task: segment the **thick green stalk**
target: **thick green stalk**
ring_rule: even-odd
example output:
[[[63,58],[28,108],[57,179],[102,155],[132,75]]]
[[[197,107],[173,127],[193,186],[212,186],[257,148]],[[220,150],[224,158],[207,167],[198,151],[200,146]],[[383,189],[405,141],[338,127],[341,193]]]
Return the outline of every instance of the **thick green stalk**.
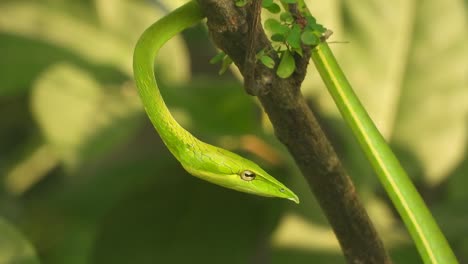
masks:
[[[361,147],[377,173],[380,180],[403,220],[416,244],[418,250],[425,263],[434,263],[443,264],[458,263],[446,239],[440,230],[427,207],[404,170],[363,107],[341,69],[327,43],[323,42],[313,49],[312,56],[314,63],[347,124],[350,126]]]

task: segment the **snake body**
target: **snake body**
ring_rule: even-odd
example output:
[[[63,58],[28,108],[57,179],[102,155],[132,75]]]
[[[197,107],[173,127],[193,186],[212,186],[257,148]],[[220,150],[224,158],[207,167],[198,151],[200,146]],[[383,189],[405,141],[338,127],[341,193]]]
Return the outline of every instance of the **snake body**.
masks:
[[[201,21],[204,17],[197,3],[192,1],[175,10],[152,25],[142,34],[135,48],[133,66],[136,85],[147,114],[165,144],[173,155],[189,173],[202,179],[224,187],[261,196],[285,198],[299,203],[298,197],[289,189],[253,162],[227,150],[208,144],[199,140],[178,124],[169,111],[159,91],[154,73],[154,61],[160,48],[170,39],[185,29]]]

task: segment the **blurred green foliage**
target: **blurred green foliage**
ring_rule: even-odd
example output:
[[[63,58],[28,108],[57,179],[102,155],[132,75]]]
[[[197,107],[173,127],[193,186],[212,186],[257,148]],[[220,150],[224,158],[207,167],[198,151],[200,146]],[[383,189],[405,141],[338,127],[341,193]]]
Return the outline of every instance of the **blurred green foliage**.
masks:
[[[2,218],[0,218],[0,263],[25,263],[34,264],[39,263],[33,248],[30,243],[7,222]]]
[[[302,203],[298,206],[288,202],[252,196],[224,189],[189,176],[166,149],[143,113],[132,81],[131,56],[136,39],[149,24],[185,1],[84,0],[80,1],[38,0],[1,0],[0,5],[0,263],[37,263],[36,256],[44,263],[344,263],[337,243],[309,189],[282,146],[277,142],[255,102],[244,93],[240,81],[230,76],[216,76],[217,69],[207,63],[216,52],[202,25],[190,30],[167,45],[157,63],[163,93],[174,115],[184,126],[205,140],[250,156],[299,193]],[[318,21],[334,31],[331,41],[349,41],[349,44],[333,44],[337,57],[371,115],[418,186],[462,263],[468,261],[468,191],[467,127],[468,97],[468,69],[467,2],[462,0],[398,1],[367,0],[363,1],[311,1],[307,3]],[[312,66],[303,89],[354,181],[368,210],[396,263],[419,263],[420,259],[405,230],[349,131],[344,125]]]

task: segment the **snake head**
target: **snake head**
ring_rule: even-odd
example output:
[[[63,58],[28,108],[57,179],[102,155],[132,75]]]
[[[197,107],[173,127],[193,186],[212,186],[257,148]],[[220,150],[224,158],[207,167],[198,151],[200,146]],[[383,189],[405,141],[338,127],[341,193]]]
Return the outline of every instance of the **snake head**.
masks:
[[[218,185],[239,191],[266,197],[273,197],[284,198],[299,203],[299,199],[296,194],[268,173],[255,163],[236,154],[227,150],[212,146],[207,144],[210,151],[205,151],[203,156],[199,158],[198,166],[192,162],[189,164],[182,162],[183,167],[191,174]]]

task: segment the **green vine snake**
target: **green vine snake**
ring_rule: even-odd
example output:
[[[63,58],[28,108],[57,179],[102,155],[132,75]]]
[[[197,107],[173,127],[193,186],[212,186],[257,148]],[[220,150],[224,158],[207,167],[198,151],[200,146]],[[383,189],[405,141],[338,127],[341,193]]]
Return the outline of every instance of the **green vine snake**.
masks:
[[[197,3],[191,1],[172,12],[152,25],[142,34],[135,48],[133,66],[136,85],[147,114],[166,146],[187,172],[202,179],[221,186],[239,191],[261,196],[285,198],[299,203],[298,197],[289,189],[253,162],[227,150],[208,144],[199,140],[178,124],[169,111],[159,91],[154,73],[154,60],[160,48],[171,38],[185,29],[201,21],[204,17]]]
[[[204,17],[197,3],[190,1],[149,27],[142,35],[136,46],[134,54],[134,73],[137,87],[145,109],[151,121],[167,147],[189,173],[207,181],[235,190],[263,196],[285,198],[299,203],[299,197],[253,162],[231,152],[200,141],[178,124],[171,115],[159,92],[154,74],[154,60],[161,46],[175,35],[187,28],[201,21]],[[312,59],[342,114],[345,121],[349,124],[360,144],[374,168],[411,234],[425,263],[458,263],[449,245],[411,181],[360,103],[326,43],[325,41],[312,51]]]

